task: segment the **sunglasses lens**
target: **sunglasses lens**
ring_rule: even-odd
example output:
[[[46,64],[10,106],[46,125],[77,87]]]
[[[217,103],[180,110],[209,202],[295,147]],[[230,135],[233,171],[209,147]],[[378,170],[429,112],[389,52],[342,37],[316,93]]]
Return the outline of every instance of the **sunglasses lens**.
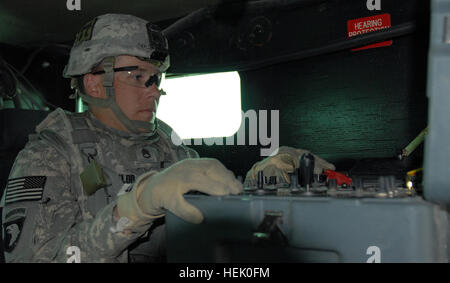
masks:
[[[156,74],[151,76],[150,77],[145,84],[146,87],[149,87],[153,85],[154,84],[156,84],[157,87],[159,87],[161,82],[161,76]]]
[[[137,66],[128,66],[126,67],[122,67],[113,69],[117,75],[117,79],[122,82],[129,85],[142,88],[148,88],[154,84],[158,88],[160,87],[164,74],[158,72],[153,74],[148,70],[144,68],[140,68]],[[100,74],[100,72],[96,72],[95,74]],[[101,72],[104,73],[104,71]]]

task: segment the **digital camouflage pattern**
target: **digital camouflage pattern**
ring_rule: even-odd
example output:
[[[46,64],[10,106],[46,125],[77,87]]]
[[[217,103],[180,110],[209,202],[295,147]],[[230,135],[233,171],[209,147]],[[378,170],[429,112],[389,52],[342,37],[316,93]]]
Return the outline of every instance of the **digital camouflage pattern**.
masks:
[[[152,222],[129,234],[121,232],[113,218],[113,212],[118,195],[129,192],[138,176],[151,170],[159,171],[182,159],[199,156],[195,151],[183,146],[174,146],[170,138],[170,128],[160,121],[157,135],[136,135],[123,132],[106,127],[89,112],[73,114],[57,109],[48,116],[36,129],[40,136],[28,142],[26,146],[19,154],[13,166],[9,179],[33,176],[46,176],[41,200],[26,200],[5,204],[6,189],[2,200],[3,212],[3,237],[6,241],[5,258],[7,262],[66,262],[72,254],[67,254],[69,248],[74,246],[80,248],[80,262],[126,262],[130,259],[142,259],[151,261],[160,255],[164,236],[162,226],[156,226]],[[106,178],[107,187],[98,190],[90,196],[83,190],[79,176],[82,170],[88,166],[93,159],[100,164]],[[47,133],[58,134],[52,136]]]
[[[168,41],[157,27],[142,19],[132,15],[118,14],[106,14],[97,17],[84,25],[80,32],[76,36],[74,44],[71,50],[69,61],[63,73],[64,77],[72,77],[84,74],[89,73],[94,66],[106,57],[124,54],[144,58],[147,60],[152,59],[152,63],[156,65],[161,72],[165,72],[170,66],[170,58],[168,52]]]

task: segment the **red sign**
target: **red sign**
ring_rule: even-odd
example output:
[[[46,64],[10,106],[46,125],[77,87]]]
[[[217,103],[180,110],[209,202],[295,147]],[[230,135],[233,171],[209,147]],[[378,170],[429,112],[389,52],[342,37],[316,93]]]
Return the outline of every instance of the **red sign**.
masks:
[[[351,37],[384,29],[391,28],[391,23],[390,14],[384,14],[362,18],[350,20],[347,22],[348,32],[348,37]],[[355,49],[352,49],[352,51],[355,51],[372,48],[392,45],[392,40],[383,42],[377,43]]]

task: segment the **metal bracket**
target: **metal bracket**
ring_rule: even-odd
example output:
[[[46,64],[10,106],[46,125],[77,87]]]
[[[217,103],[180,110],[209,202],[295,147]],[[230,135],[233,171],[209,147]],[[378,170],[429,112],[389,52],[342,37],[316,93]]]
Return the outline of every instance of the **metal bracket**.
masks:
[[[279,225],[282,224],[282,212],[266,211],[264,218],[257,228],[253,233],[253,244],[267,244],[285,246],[289,243],[287,239]]]

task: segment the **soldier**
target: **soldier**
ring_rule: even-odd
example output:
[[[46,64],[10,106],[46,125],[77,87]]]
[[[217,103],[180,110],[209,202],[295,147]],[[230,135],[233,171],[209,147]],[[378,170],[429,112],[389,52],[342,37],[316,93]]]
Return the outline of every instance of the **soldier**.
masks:
[[[108,14],[97,17],[86,24],[76,37],[64,75],[71,79],[72,86],[90,108],[84,113],[72,113],[57,109],[36,127],[36,133],[18,155],[11,171],[1,204],[4,208],[2,216],[5,258],[7,262],[152,262],[164,260],[164,228],[160,221],[167,210],[192,223],[201,223],[204,217],[199,210],[185,201],[182,194],[195,190],[212,195],[238,194],[242,192],[243,185],[216,159],[199,158],[195,151],[184,146],[175,146],[171,141],[171,128],[155,117],[160,95],[165,93],[159,88],[164,73],[170,65],[167,40],[158,28],[144,20],[130,15]],[[249,173],[246,182],[251,182],[255,171],[288,172],[298,158],[299,150],[283,147],[275,158],[269,158],[255,165]]]

